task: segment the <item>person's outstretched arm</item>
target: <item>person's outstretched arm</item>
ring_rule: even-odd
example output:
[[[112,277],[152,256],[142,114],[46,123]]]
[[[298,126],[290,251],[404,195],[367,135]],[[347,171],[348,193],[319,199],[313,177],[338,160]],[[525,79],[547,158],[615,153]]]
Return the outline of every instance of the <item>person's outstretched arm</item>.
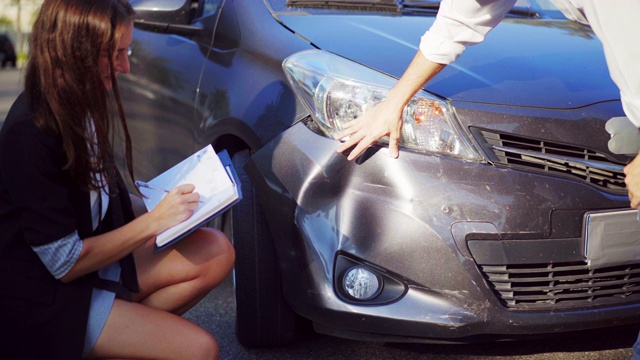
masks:
[[[355,145],[357,146],[348,154],[348,160],[353,160],[365,151],[367,147],[379,140],[382,136],[389,135],[389,155],[398,158],[398,145],[402,124],[401,116],[404,107],[418,90],[441,70],[446,66],[427,60],[419,50],[404,74],[385,99],[359,118],[347,124],[337,138],[345,140],[336,151],[342,152]]]
[[[435,23],[422,37],[419,50],[402,76],[384,100],[347,125],[337,137],[345,142],[339,146],[337,151],[342,152],[354,146],[356,147],[349,153],[348,159],[353,160],[364,152],[366,148],[385,136],[389,135],[389,154],[394,157],[398,157],[398,146],[402,125],[401,115],[404,107],[414,95],[418,91],[447,65],[456,60],[464,50],[465,46],[482,42],[489,31],[497,26],[517,0],[442,0]]]

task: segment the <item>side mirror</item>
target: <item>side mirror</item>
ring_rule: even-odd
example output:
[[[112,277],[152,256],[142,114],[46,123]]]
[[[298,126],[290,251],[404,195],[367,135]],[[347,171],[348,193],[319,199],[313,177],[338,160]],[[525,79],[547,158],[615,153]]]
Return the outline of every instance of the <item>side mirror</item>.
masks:
[[[135,27],[142,30],[168,34],[173,34],[185,36],[193,36],[198,34],[203,29],[195,25],[191,25],[191,21],[195,16],[195,8],[192,6],[193,0],[131,0],[131,4],[136,13],[134,21]]]

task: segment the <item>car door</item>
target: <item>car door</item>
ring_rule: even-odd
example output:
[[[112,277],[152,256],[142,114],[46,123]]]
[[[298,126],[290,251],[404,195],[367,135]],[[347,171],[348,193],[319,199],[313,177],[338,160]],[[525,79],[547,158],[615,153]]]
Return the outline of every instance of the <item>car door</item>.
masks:
[[[194,136],[198,147],[213,143],[216,148],[230,148],[231,151],[249,147],[253,151],[258,150],[264,143],[289,127],[305,113],[303,106],[297,103],[283,72],[281,64],[285,57],[295,52],[310,49],[310,44],[284,27],[263,1],[251,0],[204,0],[212,8],[222,7],[216,27],[212,45],[204,66],[196,108],[196,113],[199,118],[200,131]]]
[[[203,65],[210,48],[216,22],[220,7],[215,1],[202,1],[194,3],[190,1],[180,0],[173,2],[190,9],[184,19],[177,20],[175,16],[166,23],[182,27],[186,31],[171,31],[171,33],[161,33],[159,28],[147,29],[144,23],[137,21],[130,59],[131,69],[130,73],[121,77],[119,83],[133,143],[133,153],[137,176],[142,179],[149,179],[180,161],[194,151],[194,132],[198,131],[199,125],[194,110]],[[155,11],[154,16],[159,19],[158,2],[149,2],[148,11],[143,1],[131,2],[139,15]],[[168,8],[164,12],[172,14],[185,12]]]

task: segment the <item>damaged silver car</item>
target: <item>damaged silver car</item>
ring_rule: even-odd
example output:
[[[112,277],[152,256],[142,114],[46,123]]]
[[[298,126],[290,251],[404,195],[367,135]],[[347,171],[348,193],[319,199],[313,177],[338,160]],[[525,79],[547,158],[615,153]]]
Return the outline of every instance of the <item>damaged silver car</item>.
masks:
[[[335,151],[339,144],[333,137],[343,124],[383,98],[416,53],[419,38],[435,19],[438,1],[354,0],[132,0],[137,13],[130,73],[119,80],[133,138],[137,176],[150,178],[207,144],[230,152],[243,183],[244,200],[229,212],[222,225],[232,238],[237,252],[235,275],[238,338],[245,346],[275,346],[294,342],[298,329],[310,323],[317,332],[347,338],[371,341],[442,342],[459,343],[524,337],[614,326],[640,322],[640,257],[622,248],[626,235],[616,231],[638,223],[628,205],[622,169],[631,157],[610,152],[604,123],[623,114],[618,91],[609,77],[601,47],[590,28],[566,20],[545,1],[521,1],[482,44],[468,48],[463,57],[436,76],[406,107],[399,159],[386,157],[384,140],[352,163]]]

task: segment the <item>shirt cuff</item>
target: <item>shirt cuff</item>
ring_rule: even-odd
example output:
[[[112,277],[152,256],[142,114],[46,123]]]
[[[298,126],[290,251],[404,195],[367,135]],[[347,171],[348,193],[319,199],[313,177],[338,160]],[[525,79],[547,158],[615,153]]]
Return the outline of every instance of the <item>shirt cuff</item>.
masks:
[[[419,49],[425,58],[433,62],[446,65],[453,63],[465,50],[465,46],[459,43],[454,42],[437,35],[435,32],[427,31],[421,38]]]
[[[77,231],[76,231],[71,234],[51,243],[39,246],[32,246],[32,248],[36,253],[45,266],[53,276],[57,279],[64,277],[74,266],[78,259],[84,242],[79,237]]]

